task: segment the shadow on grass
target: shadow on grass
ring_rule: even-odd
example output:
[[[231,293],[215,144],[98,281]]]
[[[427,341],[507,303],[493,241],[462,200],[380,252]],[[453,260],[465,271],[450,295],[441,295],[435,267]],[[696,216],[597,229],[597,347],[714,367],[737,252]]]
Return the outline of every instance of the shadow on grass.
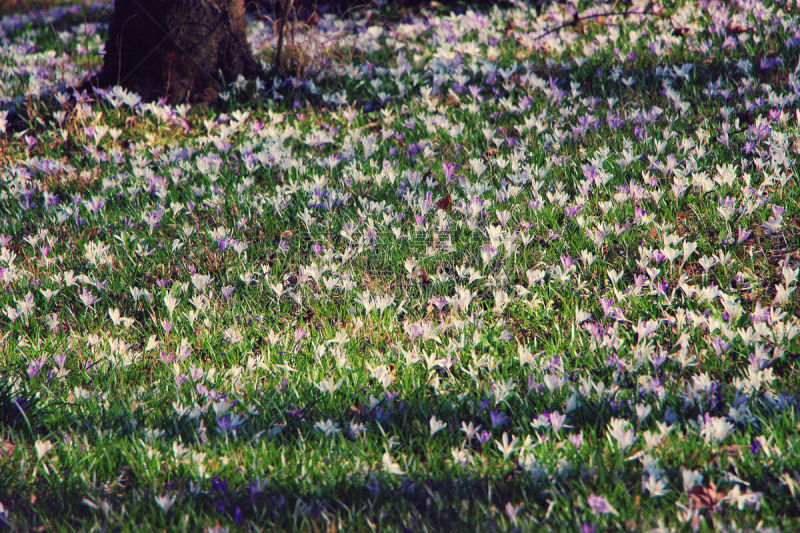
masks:
[[[76,490],[72,487],[52,487],[45,482],[36,487],[37,501],[35,505],[12,495],[3,497],[14,521],[11,526],[18,531],[47,525],[85,529],[99,522],[111,528],[130,522],[141,524],[145,516],[166,526],[176,527],[188,518],[190,529],[199,530],[214,522],[245,527],[252,524],[284,531],[317,527],[344,522],[360,530],[389,528],[416,531],[496,530],[508,522],[503,510],[508,503],[524,503],[528,514],[544,514],[548,507],[548,492],[527,473],[515,469],[502,476],[492,477],[466,473],[450,473],[418,480],[403,476],[390,479],[373,477],[336,480],[324,486],[307,487],[295,482],[266,480],[231,486],[226,478],[215,478],[200,491],[188,479],[177,479],[162,490],[155,491],[139,485],[131,475],[126,476],[115,493],[99,496]],[[153,513],[162,514],[151,502],[166,492],[181,495],[181,501],[171,513],[153,518]],[[94,509],[86,501],[102,503],[106,510]],[[39,513],[44,505],[52,515]]]
[[[411,531],[474,530],[477,523],[485,530],[508,526],[503,511],[507,504],[525,503],[527,516],[542,518],[555,499],[583,502],[590,491],[608,490],[608,480],[615,479],[618,505],[632,506],[639,480],[621,475],[624,470],[602,457],[602,446],[591,452],[593,456],[575,455],[568,476],[555,474],[555,465],[542,461],[549,471],[542,476],[515,466],[482,471],[480,448],[472,444],[477,462],[465,468],[450,464],[426,473],[418,472],[397,476],[370,469],[343,473],[332,466],[330,475],[323,470],[314,474],[284,471],[276,457],[264,464],[264,473],[253,478],[237,474],[236,465],[249,461],[233,452],[234,469],[199,483],[182,466],[166,466],[167,484],[153,489],[152,481],[138,480],[127,465],[123,447],[108,448],[104,457],[91,473],[97,487],[90,495],[65,481],[59,486],[43,478],[30,489],[37,499],[35,506],[24,493],[14,494],[15,482],[0,468],[0,481],[13,492],[0,495],[22,529],[40,525],[39,510],[44,506],[60,516],[68,516],[71,527],[82,528],[104,517],[111,524],[125,521],[112,516],[124,506],[129,517],[146,516],[154,511],[153,500],[166,493],[179,494],[193,527],[218,520],[224,523],[246,525],[250,522],[282,529],[315,526],[345,520],[364,528],[384,525],[399,526]],[[583,430],[589,439],[603,439],[605,426],[612,416],[635,418],[629,403],[624,402],[585,405],[569,415],[570,432]],[[416,403],[409,399],[405,408],[395,410],[398,419],[406,412],[414,415],[407,419],[372,423],[366,431],[382,438],[420,432],[413,422],[425,422],[432,408],[442,408],[433,401]],[[326,440],[307,421],[291,422],[298,414],[285,416],[286,429],[275,438],[276,446],[291,450],[301,444],[312,449]],[[765,501],[776,501],[772,513],[792,513],[778,479],[767,470],[752,490],[764,491]],[[50,431],[72,433],[84,429],[122,437],[134,427],[117,419],[85,420],[86,427],[61,426]],[[550,393],[542,392],[529,402],[520,402],[513,414],[515,427],[522,426],[537,404],[546,405]],[[238,438],[245,442],[256,432],[271,427],[275,420],[266,413],[249,421]],[[453,423],[462,418],[475,420],[475,408],[451,407],[442,417]],[[552,519],[563,525],[580,523],[585,517],[581,510],[566,514],[563,508]],[[271,398],[269,411],[299,411],[277,394]],[[673,506],[668,500],[648,499],[644,505],[666,511]],[[83,502],[88,496],[91,501],[105,501],[111,512],[100,513]],[[409,450],[401,445],[395,456],[413,454],[425,464],[425,451]],[[176,526],[183,513],[175,512],[163,516],[164,523]],[[330,462],[347,455],[347,449],[337,444],[336,453],[330,453]],[[179,432],[167,432],[168,442],[187,441]],[[696,417],[700,411],[679,413],[682,420]],[[706,413],[722,416],[723,412],[715,412],[712,397]],[[339,402],[337,409],[348,411],[348,402]],[[165,416],[158,425],[171,426],[169,418]],[[651,417],[659,419],[662,413],[652,412]],[[491,440],[484,450],[495,447]],[[312,401],[305,408],[313,409]]]
[[[668,57],[658,62],[650,56],[626,62],[621,77],[636,80],[632,88],[620,83],[610,84],[606,75],[610,72],[612,56],[597,53],[579,67],[571,66],[547,67],[543,59],[533,58],[536,65],[532,73],[546,80],[552,79],[559,88],[568,92],[571,81],[579,83],[581,92],[585,95],[602,99],[615,98],[621,102],[641,100],[643,96],[663,94],[660,77],[656,76],[656,68],[678,69],[685,63],[695,61],[695,66],[691,73],[693,85],[702,86],[720,79],[732,79],[740,74],[736,63],[729,58],[709,57],[698,54],[694,57]],[[480,10],[505,3],[477,0],[454,0],[435,2],[424,0],[413,0],[401,2],[390,2],[379,10],[376,19],[390,25],[418,14],[423,9],[435,14],[464,11],[469,8]],[[800,47],[789,47],[785,43],[769,57],[753,57],[753,68],[755,80],[786,86],[790,67],[798,62]],[[318,96],[307,90],[308,83],[285,80],[275,90],[289,106],[297,102],[318,107],[326,107],[320,94],[331,94],[346,86],[343,80],[326,78],[315,83],[320,90]],[[13,133],[34,127],[28,112],[29,105],[43,104],[47,107],[57,106],[50,89],[40,96],[23,101],[21,105],[11,105],[7,129]],[[399,101],[400,97],[392,96],[385,100],[379,100],[365,88],[351,95],[363,112],[375,112]],[[65,29],[77,22],[87,22],[86,15],[65,12],[49,24],[58,31]],[[335,11],[350,2],[312,2],[299,2],[302,9],[319,9]],[[506,90],[496,86],[489,87],[485,79],[475,78],[462,85],[480,85],[498,99],[510,95]],[[761,68],[761,59],[769,60],[780,57],[783,65]],[[542,8],[562,0],[539,0],[531,2],[532,6]],[[92,93],[91,79],[87,79],[77,90]],[[250,101],[237,102],[235,106],[245,107],[263,98],[255,95]],[[217,102],[212,108],[225,112],[231,105],[225,102]],[[739,118],[752,121],[752,116],[743,112]],[[99,22],[107,22],[108,13],[103,12]],[[444,93],[451,89],[448,85],[439,88]],[[409,90],[413,95],[420,87],[413,87]]]

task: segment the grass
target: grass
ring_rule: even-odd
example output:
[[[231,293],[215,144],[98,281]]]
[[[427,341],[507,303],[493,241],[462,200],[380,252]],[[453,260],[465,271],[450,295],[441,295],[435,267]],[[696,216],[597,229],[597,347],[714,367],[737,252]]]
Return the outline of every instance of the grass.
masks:
[[[217,109],[145,104],[121,90],[80,95],[71,88],[100,63],[108,5],[0,19],[0,249],[0,520],[12,530],[170,529],[525,530],[791,530],[799,527],[800,466],[798,272],[800,263],[798,17],[784,2],[760,1],[751,6],[663,2],[651,16],[592,18],[537,40],[532,39],[565,18],[562,4],[463,13],[366,11],[350,19],[323,18],[308,38],[331,47],[324,67],[303,63],[304,78],[231,85]],[[249,38],[266,64],[274,42],[268,24],[252,22]],[[583,16],[615,10],[614,5],[579,5]]]

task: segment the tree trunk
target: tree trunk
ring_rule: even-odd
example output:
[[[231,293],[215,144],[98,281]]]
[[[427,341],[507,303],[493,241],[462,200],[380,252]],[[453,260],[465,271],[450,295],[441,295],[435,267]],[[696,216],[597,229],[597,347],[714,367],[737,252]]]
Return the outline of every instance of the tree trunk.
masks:
[[[104,64],[98,79],[98,86],[120,85],[138,93],[147,101],[164,97],[170,102],[211,103],[216,101],[223,83],[220,77],[229,82],[235,80],[240,74],[248,78],[263,76],[263,70],[253,58],[246,40],[244,16],[244,0],[115,0],[114,16],[106,43]]]

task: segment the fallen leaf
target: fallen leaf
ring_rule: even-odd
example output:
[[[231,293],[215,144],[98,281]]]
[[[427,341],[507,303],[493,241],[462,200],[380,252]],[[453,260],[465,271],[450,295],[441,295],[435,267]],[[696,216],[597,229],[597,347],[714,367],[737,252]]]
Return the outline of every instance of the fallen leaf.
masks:
[[[427,273],[424,268],[420,268],[420,278],[423,283],[427,283],[430,281]]]
[[[691,503],[696,507],[702,507],[713,510],[725,496],[725,492],[716,490],[716,485],[712,482],[710,482],[708,487],[699,486],[699,485],[692,487],[689,492],[689,498]]]
[[[448,193],[443,197],[437,200],[436,204],[439,209],[445,211],[450,211],[452,203],[452,199],[451,194]]]

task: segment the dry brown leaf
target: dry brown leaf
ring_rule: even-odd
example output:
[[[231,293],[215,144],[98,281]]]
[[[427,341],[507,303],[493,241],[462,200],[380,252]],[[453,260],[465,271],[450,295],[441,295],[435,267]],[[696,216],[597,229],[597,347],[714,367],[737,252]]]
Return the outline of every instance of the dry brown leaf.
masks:
[[[717,489],[715,484],[713,482],[709,482],[709,487],[704,487],[699,485],[692,487],[689,492],[689,501],[696,507],[705,507],[703,508],[714,510],[722,499],[724,499],[726,493]]]
[[[452,203],[452,199],[451,194],[448,193],[443,197],[437,200],[436,204],[438,208],[444,211],[450,211]]]

